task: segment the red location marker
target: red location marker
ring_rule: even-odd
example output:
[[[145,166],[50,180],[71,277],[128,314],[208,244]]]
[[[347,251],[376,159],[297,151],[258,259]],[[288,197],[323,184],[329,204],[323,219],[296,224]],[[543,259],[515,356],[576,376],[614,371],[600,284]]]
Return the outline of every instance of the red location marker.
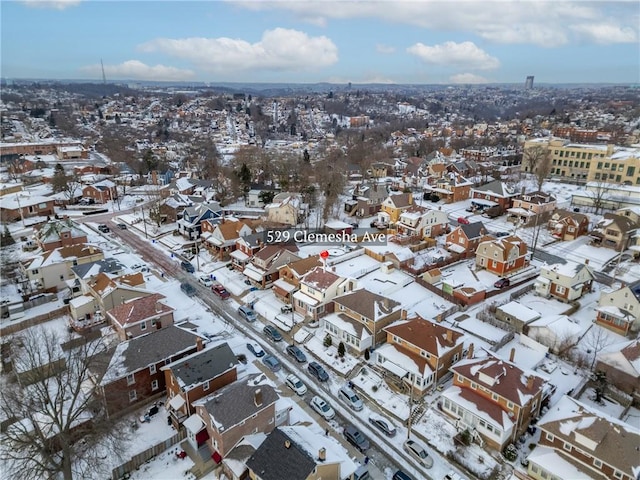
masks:
[[[323,260],[324,259],[328,258],[329,254],[330,253],[326,250],[325,250],[321,252],[320,251],[320,256]]]

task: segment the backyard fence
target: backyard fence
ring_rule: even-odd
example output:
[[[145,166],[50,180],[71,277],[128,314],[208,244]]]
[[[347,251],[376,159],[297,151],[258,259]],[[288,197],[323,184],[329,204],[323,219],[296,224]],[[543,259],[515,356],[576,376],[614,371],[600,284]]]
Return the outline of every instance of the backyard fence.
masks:
[[[179,432],[162,442],[158,443],[146,450],[135,455],[128,461],[113,469],[112,472],[112,480],[118,480],[124,477],[128,473],[138,468],[149,460],[175,445],[186,437],[186,431],[182,428]]]

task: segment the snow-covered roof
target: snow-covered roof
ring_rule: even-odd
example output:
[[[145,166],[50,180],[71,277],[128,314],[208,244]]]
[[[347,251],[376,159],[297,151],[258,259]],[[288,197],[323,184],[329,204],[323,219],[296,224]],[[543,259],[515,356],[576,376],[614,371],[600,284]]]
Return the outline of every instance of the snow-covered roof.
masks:
[[[541,317],[540,313],[516,301],[513,301],[506,304],[500,306],[497,308],[506,314],[518,319],[519,320],[528,323]]]

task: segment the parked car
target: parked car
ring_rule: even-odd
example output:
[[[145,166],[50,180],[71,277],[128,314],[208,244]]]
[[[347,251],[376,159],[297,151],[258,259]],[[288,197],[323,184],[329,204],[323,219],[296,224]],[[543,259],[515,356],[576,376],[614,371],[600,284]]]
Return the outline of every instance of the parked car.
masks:
[[[289,374],[286,378],[285,382],[287,386],[293,390],[297,395],[302,396],[307,392],[307,387],[297,376],[293,374]]]
[[[369,416],[369,422],[378,429],[383,432],[386,436],[390,437],[394,437],[396,434],[396,430],[390,421],[378,416]]]
[[[292,306],[290,305],[285,305],[280,308],[281,313],[291,313],[293,310]]]
[[[508,232],[497,232],[496,231],[495,236],[499,238],[501,237],[505,237],[510,235],[510,233]]]
[[[213,283],[212,279],[207,275],[200,275],[198,278],[199,283],[200,283],[206,287],[210,287]]]
[[[257,318],[256,312],[250,307],[246,305],[243,305],[238,308],[238,314],[242,317],[247,321],[250,322],[254,322]]]
[[[103,233],[107,233],[111,231],[110,230],[108,226],[104,224],[101,224],[97,227],[99,231]]]
[[[343,434],[347,441],[353,445],[358,450],[363,453],[368,450],[370,445],[369,442],[363,434],[355,426],[351,425],[347,425],[344,429]]]
[[[413,478],[411,477],[403,471],[401,470],[397,470],[392,477],[392,480],[413,480]]]
[[[259,344],[255,342],[250,342],[248,343],[247,344],[247,349],[258,358],[265,356],[265,352]]]
[[[195,273],[195,269],[193,265],[190,262],[186,261],[182,261],[181,264],[181,268],[185,271],[189,273]]]
[[[356,411],[360,411],[363,409],[364,405],[362,401],[354,391],[350,387],[346,386],[342,386],[338,392],[338,398],[343,401],[352,409]]]
[[[318,396],[314,396],[311,400],[310,404],[312,409],[322,417],[326,420],[329,420],[335,417],[335,412],[333,408],[325,400]]]
[[[214,284],[212,287],[212,292],[216,294],[218,296],[223,299],[226,299],[230,297],[230,294],[222,285],[218,284]],[[255,316],[255,311],[254,314]]]
[[[433,459],[428,453],[425,447],[416,441],[411,439],[407,439],[403,444],[403,449],[406,451],[425,467],[430,469],[433,465]]]
[[[186,282],[183,282],[180,287],[183,292],[187,295],[189,296],[193,296],[197,293],[196,292],[195,288],[190,283]]]
[[[286,351],[287,353],[295,358],[298,363],[305,363],[307,360],[306,356],[302,350],[298,347],[297,346],[292,344],[292,345],[287,346]]]
[[[283,338],[281,334],[274,326],[270,325],[266,325],[263,329],[263,333],[271,340],[275,342],[283,341],[282,340]]]
[[[309,373],[315,377],[319,382],[324,382],[329,380],[329,376],[325,370],[321,365],[314,361],[313,361],[308,364],[307,369]]]
[[[126,230],[127,229],[127,225],[123,223],[119,223],[118,225],[117,223],[117,227],[122,230]]]
[[[264,365],[268,367],[272,372],[276,372],[280,370],[281,370],[281,365],[279,361],[275,356],[271,355],[268,355],[264,357],[262,361]]]
[[[507,287],[510,285],[510,280],[507,278],[500,278],[499,280],[494,283],[494,287],[500,289]]]
[[[463,224],[467,225],[471,223],[470,222],[467,218],[463,217],[459,217],[457,220],[458,224]]]

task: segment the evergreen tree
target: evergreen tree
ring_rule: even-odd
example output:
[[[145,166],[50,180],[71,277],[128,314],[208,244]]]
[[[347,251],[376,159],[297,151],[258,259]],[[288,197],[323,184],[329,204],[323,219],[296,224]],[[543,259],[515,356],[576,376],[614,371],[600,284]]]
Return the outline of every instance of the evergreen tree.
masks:
[[[3,247],[15,244],[15,241],[11,235],[8,229],[8,225],[5,225],[3,233],[0,236],[0,246]]]
[[[346,352],[345,346],[343,342],[340,342],[338,346],[338,356],[341,358],[343,358]]]

